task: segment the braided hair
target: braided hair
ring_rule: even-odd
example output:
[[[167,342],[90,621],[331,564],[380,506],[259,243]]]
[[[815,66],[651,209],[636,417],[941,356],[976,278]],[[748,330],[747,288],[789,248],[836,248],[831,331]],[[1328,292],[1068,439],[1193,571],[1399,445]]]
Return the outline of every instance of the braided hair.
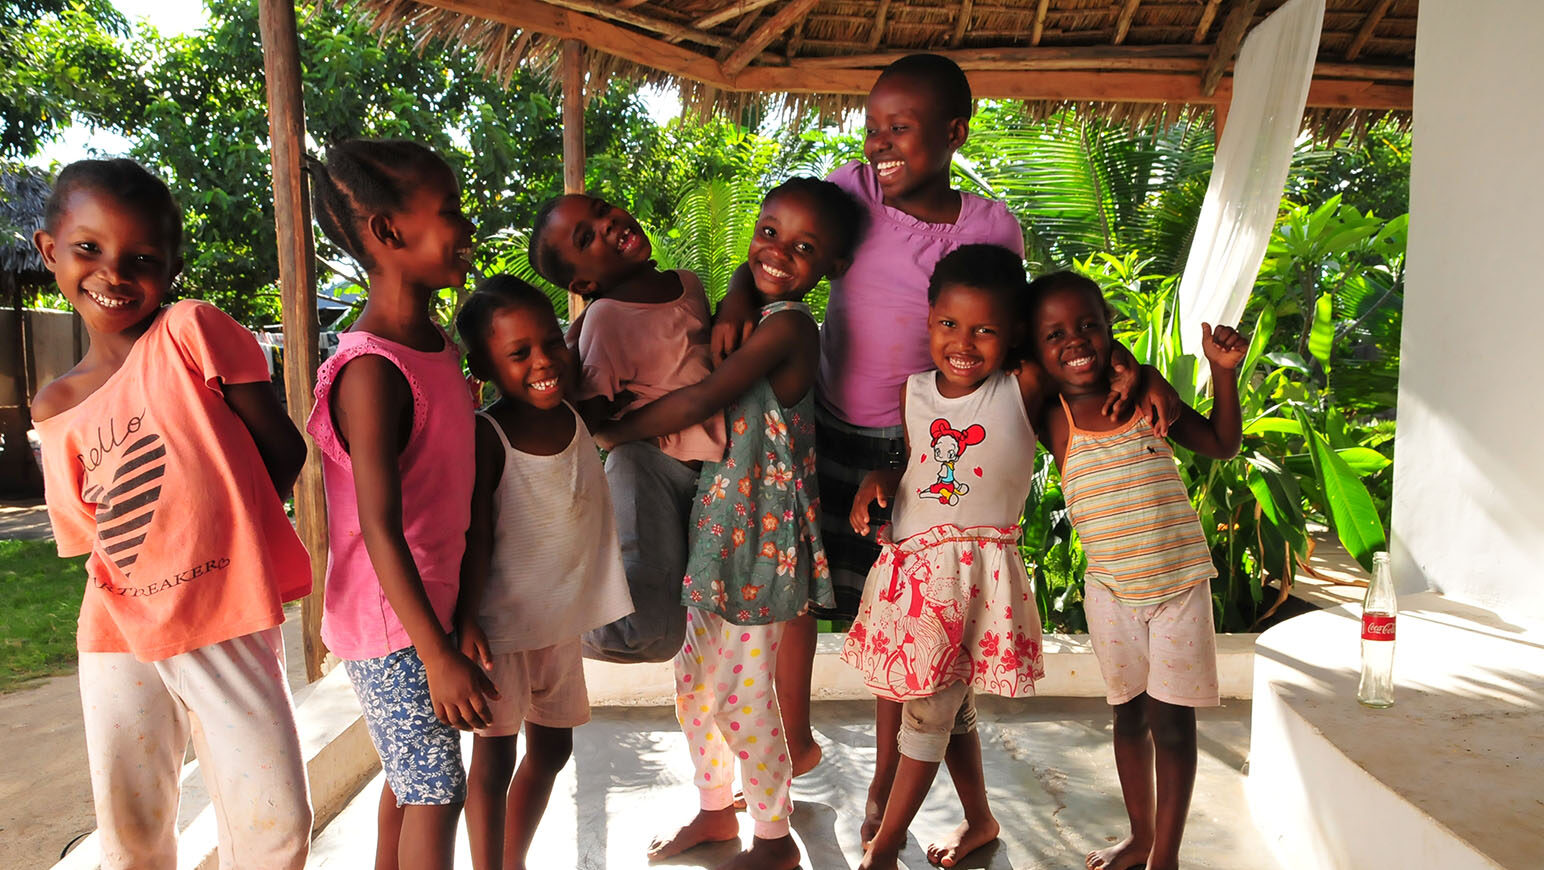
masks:
[[[795,176],[786,180],[768,192],[763,201],[764,205],[785,194],[795,194],[809,197],[815,204],[825,227],[833,231],[835,236],[831,241],[831,251],[839,259],[850,260],[867,227],[868,215],[863,206],[850,194],[834,183],[808,176]]]
[[[326,237],[360,263],[367,271],[375,266],[367,254],[362,229],[371,214],[403,208],[422,180],[436,173],[451,175],[451,169],[437,153],[420,143],[404,140],[351,139],[336,143],[328,151],[325,162],[307,155],[306,168],[312,179],[313,212]]]

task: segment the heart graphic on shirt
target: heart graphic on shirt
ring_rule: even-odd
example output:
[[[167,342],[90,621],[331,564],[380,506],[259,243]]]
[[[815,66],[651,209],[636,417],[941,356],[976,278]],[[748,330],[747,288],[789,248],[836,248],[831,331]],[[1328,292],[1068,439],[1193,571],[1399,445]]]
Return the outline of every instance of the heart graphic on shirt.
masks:
[[[144,543],[161,491],[161,479],[165,473],[165,448],[158,434],[152,433],[135,441],[125,450],[115,471],[108,491],[99,495],[91,491],[83,492],[83,496],[96,503],[95,515],[98,539],[102,543],[104,555],[120,568],[126,577],[131,576],[140,546]]]
[[[979,478],[984,478],[983,470],[980,466],[973,467],[973,473]]]
[[[919,456],[919,464],[925,464],[928,458],[927,454],[923,454]]]

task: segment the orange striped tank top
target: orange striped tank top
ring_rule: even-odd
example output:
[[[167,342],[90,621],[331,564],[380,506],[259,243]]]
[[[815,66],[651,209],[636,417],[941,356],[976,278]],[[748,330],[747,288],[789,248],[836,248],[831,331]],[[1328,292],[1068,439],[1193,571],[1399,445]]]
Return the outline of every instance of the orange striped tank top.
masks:
[[[1168,441],[1156,435],[1148,422],[1135,413],[1127,426],[1106,432],[1092,432],[1076,427],[1065,400],[1061,401],[1070,428],[1061,477],[1068,512],[1088,559],[1087,579],[1099,582],[1126,605],[1139,606],[1158,604],[1216,575],[1205,536],[1181,479]]]

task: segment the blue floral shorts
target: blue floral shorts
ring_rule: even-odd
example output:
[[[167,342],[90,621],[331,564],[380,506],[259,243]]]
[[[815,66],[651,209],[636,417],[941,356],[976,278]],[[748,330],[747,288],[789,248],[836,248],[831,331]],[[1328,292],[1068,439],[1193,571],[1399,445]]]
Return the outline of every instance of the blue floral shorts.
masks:
[[[429,690],[426,669],[413,646],[376,658],[343,663],[359,701],[371,739],[381,759],[386,778],[399,805],[445,805],[465,802],[466,778],[462,762],[460,732],[436,719]]]

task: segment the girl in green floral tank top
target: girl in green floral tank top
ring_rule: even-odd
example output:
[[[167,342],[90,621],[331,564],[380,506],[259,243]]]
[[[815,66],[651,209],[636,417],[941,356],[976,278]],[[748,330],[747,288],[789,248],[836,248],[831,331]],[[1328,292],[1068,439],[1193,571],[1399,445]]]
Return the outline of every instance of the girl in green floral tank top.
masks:
[[[862,210],[847,194],[828,182],[796,177],[771,191],[763,202],[747,256],[762,309],[751,337],[701,382],[669,394],[596,431],[596,440],[604,447],[675,431],[724,412],[729,444],[721,460],[704,463],[692,512],[692,539],[682,593],[688,616],[686,641],[675,660],[678,718],[689,742],[701,808],[689,823],[656,839],[648,851],[651,860],[673,855],[700,843],[736,836],[733,771],[740,766],[747,812],[756,823],[751,855],[758,866],[794,868],[801,856],[789,832],[791,763],[775,688],[776,651],[785,625],[815,603],[828,607],[835,603],[819,529],[819,499],[815,475],[813,389],[819,361],[819,329],[802,298],[824,277],[845,271],[860,231]]]

